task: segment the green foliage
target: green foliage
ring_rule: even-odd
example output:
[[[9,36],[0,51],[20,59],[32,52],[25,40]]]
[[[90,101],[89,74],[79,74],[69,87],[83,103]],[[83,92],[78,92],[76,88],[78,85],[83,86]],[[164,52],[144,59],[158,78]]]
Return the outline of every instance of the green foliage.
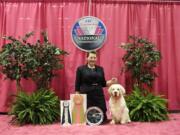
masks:
[[[7,79],[8,78],[12,80],[16,80],[17,84],[17,90],[21,90],[20,82],[22,78],[28,79],[30,78],[36,83],[38,91],[37,91],[31,95],[26,94],[25,92],[19,91],[17,95],[16,101],[13,105],[11,113],[14,117],[12,121],[21,124],[25,124],[29,123],[36,124],[47,124],[53,122],[59,118],[59,102],[58,98],[53,91],[49,90],[49,84],[52,79],[56,74],[55,71],[63,68],[63,58],[66,52],[58,48],[54,45],[48,41],[47,33],[43,32],[41,34],[43,37],[43,41],[37,40],[36,44],[27,43],[27,39],[34,34],[32,32],[27,34],[21,39],[17,39],[13,37],[4,37],[11,42],[4,44],[0,52],[0,66],[1,72],[5,74]]]
[[[166,106],[167,100],[163,98],[161,97],[163,96],[156,96],[146,90],[142,90],[136,86],[135,85],[134,89],[131,94],[126,97],[127,105],[130,111],[130,117],[132,121],[143,121],[141,122],[149,121],[147,122],[154,121],[159,121],[168,120],[168,112]]]
[[[154,67],[156,67],[161,58],[161,55],[159,51],[155,49],[155,45],[151,42],[146,39],[134,36],[129,36],[129,42],[124,44],[121,46],[126,52],[124,56],[123,55],[123,59],[125,66],[123,69],[124,72],[128,72],[130,73],[133,84],[135,86],[131,94],[126,97],[127,105],[130,111],[130,117],[132,121],[158,121],[167,120],[168,118],[168,113],[166,105],[168,101],[161,96],[157,96],[144,89],[145,86],[151,87],[156,76],[158,75],[153,71]]]
[[[42,34],[44,41],[43,39],[42,43],[38,40],[35,45],[32,44],[27,42],[28,38],[34,34],[32,32],[27,34],[21,39],[17,39],[12,37],[5,37],[5,39],[10,40],[10,42],[6,44],[4,44],[1,51],[0,52],[0,65],[2,68],[1,72],[5,74],[7,79],[8,78],[17,81],[17,85],[20,86],[20,82],[21,78],[25,78],[26,79],[30,78],[34,80],[37,85],[37,88],[48,88],[50,82],[55,75],[54,71],[63,68],[63,56],[68,53],[56,47],[51,43],[48,40],[47,34],[44,32],[40,33]]]
[[[159,51],[155,49],[155,45],[151,42],[146,39],[137,37],[135,36],[129,36],[129,42],[121,46],[126,52],[123,58],[123,60],[125,64],[124,71],[126,72],[130,72],[133,82],[134,83],[140,87],[144,84],[151,87],[152,85],[152,83],[157,75],[153,70],[153,68],[157,66],[157,62],[159,62],[161,58],[160,52]]]
[[[42,43],[39,41],[37,41],[35,45],[32,48],[33,53],[34,51],[34,55],[32,58],[31,62],[28,61],[29,64],[28,67],[31,72],[31,77],[36,83],[38,88],[48,88],[50,82],[55,75],[54,69],[55,70],[62,69],[63,67],[63,56],[67,54],[69,54],[68,53],[62,50],[61,50],[54,45],[48,41],[48,38],[45,32],[42,33],[44,39]]]
[[[0,60],[1,72],[5,74],[6,76],[6,78],[8,78],[12,80],[16,80],[18,86],[20,87],[20,82],[21,78],[25,78],[29,77],[25,74],[24,75],[24,70],[26,69],[24,64],[24,60],[32,57],[30,49],[29,43],[26,44],[26,40],[31,36],[34,34],[32,33],[28,33],[21,39],[16,39],[10,36],[8,37],[4,37],[5,39],[11,41],[8,43],[3,45],[3,46],[0,52]]]
[[[30,95],[27,94],[27,93],[20,91],[18,92],[16,100],[12,107],[12,109],[10,113],[12,115],[14,115],[14,117],[12,120],[13,123],[17,123],[21,125],[28,124],[49,124],[54,122],[59,119],[60,114],[59,101],[58,97],[55,94],[52,90],[42,89],[41,89]]]

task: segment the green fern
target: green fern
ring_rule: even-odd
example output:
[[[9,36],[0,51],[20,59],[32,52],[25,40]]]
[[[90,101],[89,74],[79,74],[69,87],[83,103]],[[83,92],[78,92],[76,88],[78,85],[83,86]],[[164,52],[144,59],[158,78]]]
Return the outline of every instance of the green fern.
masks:
[[[52,90],[51,90],[42,89],[35,92],[31,95],[29,95],[26,93],[21,91],[17,94],[15,103],[13,105],[10,114],[14,116],[12,120],[13,123],[19,123],[20,125],[32,123],[33,124],[49,124],[54,122],[59,119],[60,111],[59,104],[59,100],[58,98]]]
[[[135,86],[134,89],[130,95],[126,97],[127,105],[130,111],[130,117],[132,121],[143,121],[141,122],[148,121],[159,121],[168,120],[168,112],[166,106],[167,100],[163,98],[161,97],[163,96],[156,96],[146,90],[142,90],[139,88]]]

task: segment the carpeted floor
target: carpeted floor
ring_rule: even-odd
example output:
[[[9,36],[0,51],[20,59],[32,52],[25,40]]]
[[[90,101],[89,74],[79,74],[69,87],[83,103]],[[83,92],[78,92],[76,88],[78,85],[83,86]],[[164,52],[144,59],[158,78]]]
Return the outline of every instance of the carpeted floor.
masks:
[[[122,125],[112,125],[108,124],[97,126],[79,125],[63,126],[58,123],[53,124],[49,125],[37,125],[35,126],[31,125],[21,126],[21,127],[9,124],[11,117],[6,115],[0,115],[0,135],[180,135],[180,113],[176,113],[174,114],[170,114],[170,119],[169,121],[159,122],[150,122],[152,123],[144,122],[133,122],[128,124]]]

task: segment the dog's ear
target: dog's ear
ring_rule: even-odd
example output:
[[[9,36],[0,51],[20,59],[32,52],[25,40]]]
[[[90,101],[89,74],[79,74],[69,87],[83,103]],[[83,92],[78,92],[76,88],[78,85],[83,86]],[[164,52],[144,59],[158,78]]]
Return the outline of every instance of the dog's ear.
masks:
[[[108,93],[111,93],[112,88],[112,84],[108,89]]]
[[[123,86],[121,84],[120,87],[122,94],[125,94],[126,92]]]

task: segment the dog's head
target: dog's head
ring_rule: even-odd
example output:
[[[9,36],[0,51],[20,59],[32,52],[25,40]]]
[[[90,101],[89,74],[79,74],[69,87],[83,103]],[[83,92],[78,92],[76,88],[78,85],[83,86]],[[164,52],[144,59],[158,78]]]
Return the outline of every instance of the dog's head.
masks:
[[[125,89],[123,88],[124,87],[119,84],[113,84],[109,87],[108,91],[110,95],[110,96],[115,97],[119,97],[123,96],[124,93],[125,95]]]

